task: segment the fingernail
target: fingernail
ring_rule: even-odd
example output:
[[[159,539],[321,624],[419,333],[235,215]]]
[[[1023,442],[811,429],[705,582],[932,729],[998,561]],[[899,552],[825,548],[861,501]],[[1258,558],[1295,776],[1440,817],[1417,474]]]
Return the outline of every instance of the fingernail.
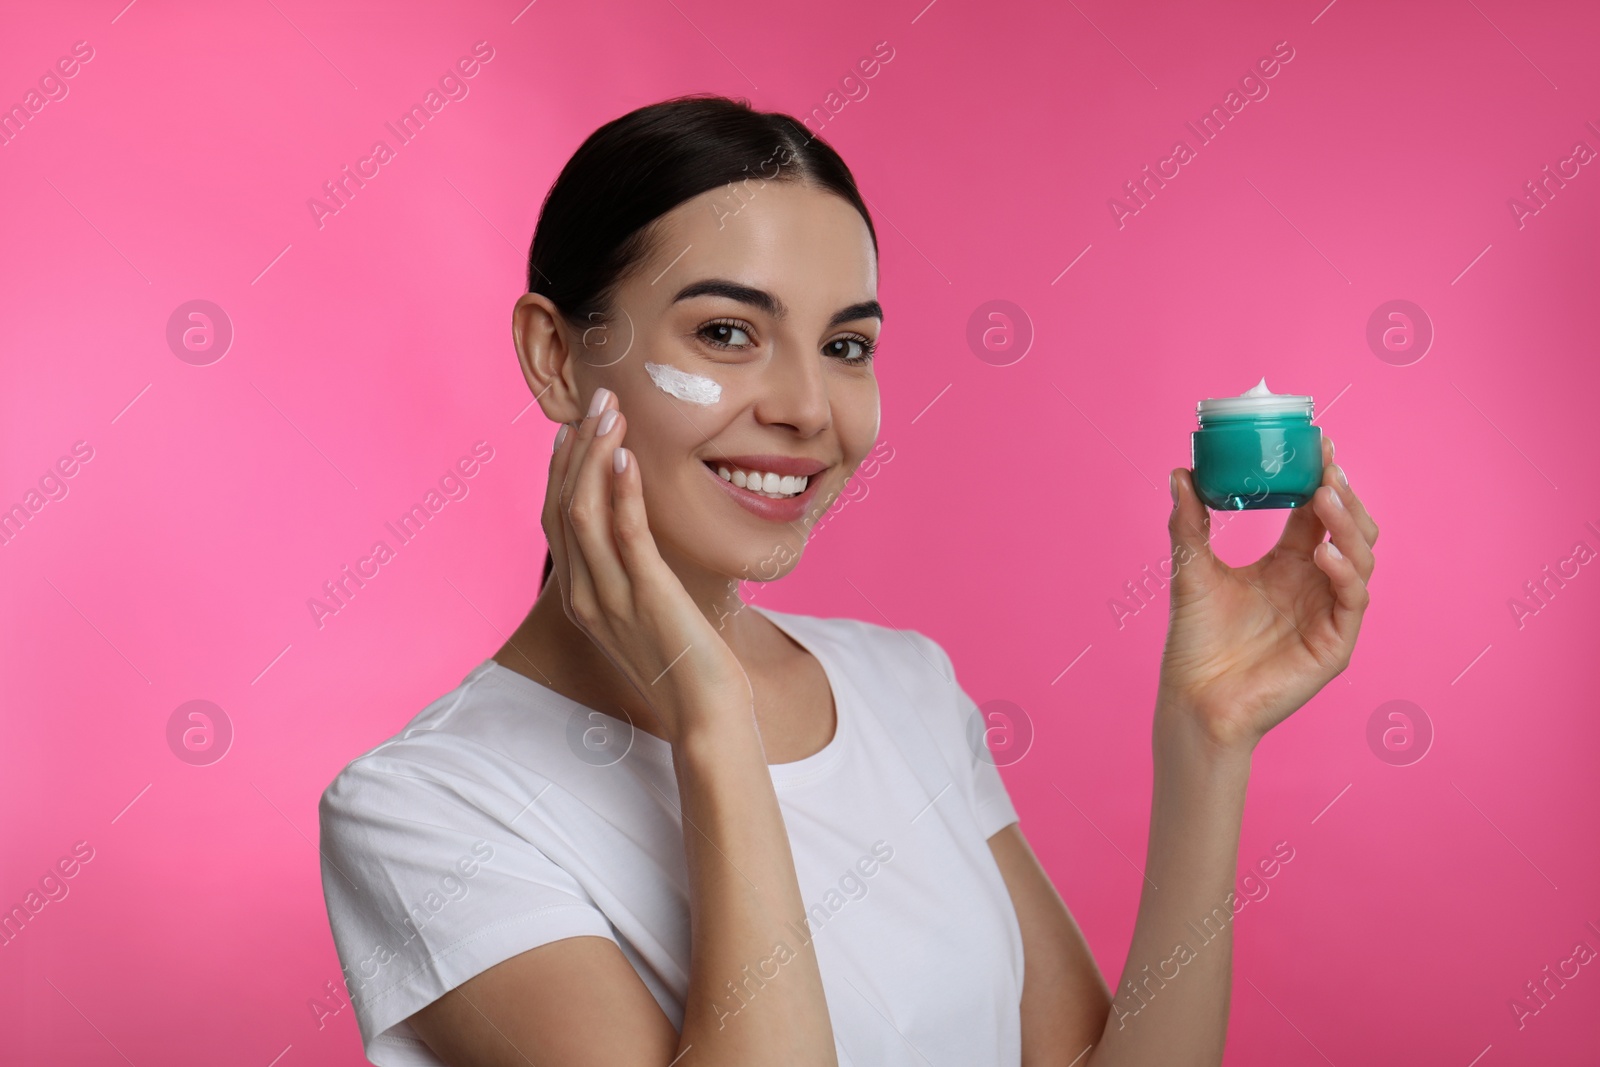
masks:
[[[1346,475],[1341,466],[1334,464],[1334,470],[1335,474],[1341,485],[1345,487],[1349,485]]]
[[[1336,545],[1331,540],[1325,543],[1328,548],[1329,555],[1336,559],[1344,558],[1342,554]]]
[[[618,447],[613,454],[613,469],[616,474],[621,474],[626,469],[627,463],[627,450],[622,447]]]
[[[1340,493],[1330,487],[1330,494],[1333,504],[1338,508],[1343,510],[1345,506]]]
[[[1175,472],[1169,472],[1169,488],[1172,498],[1175,507],[1179,501],[1179,491],[1177,482]]]
[[[618,412],[615,408],[606,410],[599,420],[597,431],[597,436],[603,436],[608,433],[615,423]]]
[[[610,391],[604,387],[600,387],[594,393],[587,413],[587,417],[593,417],[599,414],[602,410],[608,397],[611,395]]]
[[[554,438],[553,451],[558,451],[566,437],[569,430],[568,424],[562,423],[560,428]]]

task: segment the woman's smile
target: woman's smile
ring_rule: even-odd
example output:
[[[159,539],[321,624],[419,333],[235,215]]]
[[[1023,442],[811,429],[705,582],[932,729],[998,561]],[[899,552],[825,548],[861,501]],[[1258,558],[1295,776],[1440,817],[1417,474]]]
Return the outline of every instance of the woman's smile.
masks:
[[[702,461],[701,465],[725,494],[754,515],[773,522],[797,522],[804,516],[816,497],[822,473],[830,468],[819,461],[768,455]]]

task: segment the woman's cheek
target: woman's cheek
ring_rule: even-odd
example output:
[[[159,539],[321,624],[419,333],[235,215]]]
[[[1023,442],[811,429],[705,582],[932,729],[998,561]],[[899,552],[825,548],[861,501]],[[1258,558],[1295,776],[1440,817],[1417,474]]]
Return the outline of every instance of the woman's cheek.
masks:
[[[846,455],[848,466],[852,469],[869,454],[877,441],[881,428],[881,397],[875,378],[870,378],[839,395],[834,399],[836,428]]]

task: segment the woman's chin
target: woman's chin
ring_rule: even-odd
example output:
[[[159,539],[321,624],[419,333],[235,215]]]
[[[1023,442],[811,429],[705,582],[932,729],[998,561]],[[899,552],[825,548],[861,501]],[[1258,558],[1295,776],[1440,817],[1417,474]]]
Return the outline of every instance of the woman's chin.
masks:
[[[682,551],[657,534],[657,546],[664,560],[676,571],[679,563],[724,577],[730,585],[743,582],[764,583],[780,580],[797,568],[805,547],[805,539],[797,533],[780,541],[768,539],[746,544],[722,546],[725,550],[709,556],[704,549],[710,535],[698,537],[698,548],[694,551]]]

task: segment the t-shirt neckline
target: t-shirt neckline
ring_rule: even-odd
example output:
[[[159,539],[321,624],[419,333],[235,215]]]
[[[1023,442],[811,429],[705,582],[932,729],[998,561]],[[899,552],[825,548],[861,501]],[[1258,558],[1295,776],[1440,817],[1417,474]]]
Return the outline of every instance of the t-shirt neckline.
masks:
[[[746,603],[759,612],[783,632],[813,655],[823,669],[831,690],[835,714],[835,731],[823,748],[800,760],[767,765],[775,786],[793,785],[822,775],[838,763],[846,748],[847,722],[855,712],[846,694],[846,680],[831,659],[831,654],[803,638],[792,626],[780,619],[792,619],[794,615]],[[490,656],[469,677],[490,674],[509,684],[555,705],[565,714],[576,710],[603,715],[622,724],[627,724],[606,712],[588,707],[519,672],[506,667]],[[634,729],[632,733],[632,749],[655,763],[672,766],[670,742],[645,731]]]

